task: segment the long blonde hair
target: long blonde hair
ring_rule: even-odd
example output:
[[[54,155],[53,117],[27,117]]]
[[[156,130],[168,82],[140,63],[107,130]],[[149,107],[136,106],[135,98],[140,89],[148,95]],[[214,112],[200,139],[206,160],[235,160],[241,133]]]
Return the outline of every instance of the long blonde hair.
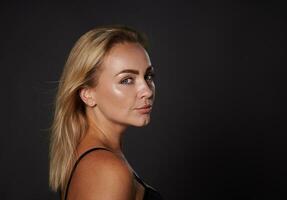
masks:
[[[54,116],[51,128],[50,153],[50,168],[49,179],[50,187],[55,191],[64,191],[69,177],[76,159],[76,149],[81,139],[86,133],[88,126],[85,110],[85,105],[79,96],[79,90],[84,87],[90,86],[94,87],[98,84],[98,80],[101,70],[101,64],[105,56],[114,45],[118,43],[128,42],[141,44],[147,50],[146,36],[128,27],[116,25],[112,26],[99,27],[89,31],[79,38],[72,49],[64,67],[59,83],[55,101]]]

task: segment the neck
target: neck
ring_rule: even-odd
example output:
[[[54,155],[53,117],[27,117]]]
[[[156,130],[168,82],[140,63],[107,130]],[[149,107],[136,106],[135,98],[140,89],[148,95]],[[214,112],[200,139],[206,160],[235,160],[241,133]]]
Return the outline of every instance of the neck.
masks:
[[[90,135],[101,144],[105,147],[109,148],[110,149],[116,153],[122,154],[123,144],[122,142],[123,134],[127,127],[126,125],[118,124],[111,121],[107,119],[102,115],[100,113],[96,113],[94,112],[96,111],[91,108],[87,110],[87,114],[89,126],[88,133],[86,134]]]

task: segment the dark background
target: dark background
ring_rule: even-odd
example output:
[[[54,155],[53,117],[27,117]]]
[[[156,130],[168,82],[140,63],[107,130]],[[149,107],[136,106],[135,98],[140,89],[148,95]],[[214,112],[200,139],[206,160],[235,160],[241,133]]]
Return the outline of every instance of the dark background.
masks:
[[[151,124],[144,128],[129,128],[125,137],[125,150],[127,158],[140,176],[149,184],[158,189],[165,199],[286,199],[286,152],[286,69],[286,8],[280,1],[272,1],[268,3],[249,1],[226,2],[212,1],[129,1],[82,1],[62,3],[29,3],[24,1],[17,3],[0,3],[1,41],[0,65],[1,69],[1,112],[0,157],[0,199],[58,199],[57,195],[51,192],[48,187],[48,129],[51,124],[53,100],[60,75],[67,56],[75,41],[85,32],[98,25],[115,24],[126,24],[146,33],[150,40],[150,56],[156,71],[156,100]]]

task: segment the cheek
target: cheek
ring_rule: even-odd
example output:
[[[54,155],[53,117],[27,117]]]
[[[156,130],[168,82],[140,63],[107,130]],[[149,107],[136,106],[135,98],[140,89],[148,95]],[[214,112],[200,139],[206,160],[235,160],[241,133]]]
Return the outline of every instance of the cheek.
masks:
[[[135,105],[134,106],[135,100],[135,93],[132,89],[126,88],[127,86],[111,85],[111,86],[104,89],[103,92],[102,101],[106,108],[110,110],[113,110],[114,112],[119,111],[129,110],[133,108]]]
[[[155,99],[156,92],[156,88],[154,82],[150,83],[149,87],[152,92],[153,96],[152,97],[152,101],[156,100]]]
[[[153,96],[155,97],[156,88],[154,82],[151,83],[151,88],[150,88],[153,92]]]

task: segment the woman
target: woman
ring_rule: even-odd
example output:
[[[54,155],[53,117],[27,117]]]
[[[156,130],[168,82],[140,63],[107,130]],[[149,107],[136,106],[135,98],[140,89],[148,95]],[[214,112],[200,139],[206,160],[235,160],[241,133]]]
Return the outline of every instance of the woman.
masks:
[[[61,77],[56,98],[54,120],[52,126],[52,132],[50,148],[50,186],[55,191],[60,191],[61,199],[77,200],[99,199],[108,200],[122,200],[161,199],[159,193],[140,179],[126,160],[122,150],[122,142],[123,134],[128,126],[142,127],[148,124],[150,120],[150,114],[155,95],[155,86],[153,81],[154,71],[148,55],[145,37],[133,29],[121,26],[98,27],[83,35],[76,43],[70,53]]]

